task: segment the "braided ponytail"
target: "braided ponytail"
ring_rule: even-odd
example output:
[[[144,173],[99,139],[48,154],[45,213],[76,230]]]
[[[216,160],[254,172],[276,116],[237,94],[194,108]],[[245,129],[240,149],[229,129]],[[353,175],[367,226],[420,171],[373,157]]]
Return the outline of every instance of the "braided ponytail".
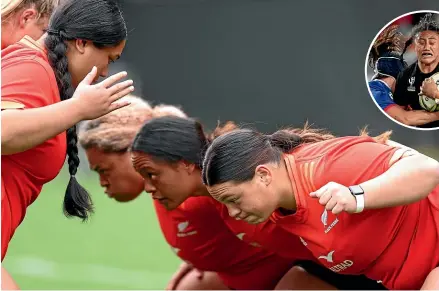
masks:
[[[88,219],[90,212],[93,212],[93,205],[89,194],[78,182],[75,177],[80,162],[78,154],[76,125],[67,130],[67,150],[70,179],[65,193],[63,207],[64,214],[68,217],[74,216],[80,218],[84,221]],[[67,50],[67,45],[65,41],[68,40],[68,36],[62,31],[55,33],[49,32],[45,42],[48,53],[48,58],[51,65],[54,70],[61,99],[66,100],[72,97],[74,90],[71,84],[71,76],[68,70],[68,62],[66,54]]]
[[[127,38],[127,30],[125,22],[116,1],[110,0],[63,0],[61,5],[56,8],[50,19],[45,45],[48,53],[49,62],[54,71],[56,78],[61,100],[66,100],[72,97],[74,90],[72,83],[72,77],[69,71],[68,65],[67,50],[68,41],[84,40],[92,42],[95,47],[99,49],[109,47],[113,47],[118,45]],[[64,213],[67,217],[74,216],[81,218],[84,221],[88,219],[90,213],[93,212],[93,205],[89,194],[77,181],[75,177],[79,165],[79,161],[77,143],[78,139],[77,135],[76,126],[67,130],[67,151],[70,180],[65,193],[64,202]]]

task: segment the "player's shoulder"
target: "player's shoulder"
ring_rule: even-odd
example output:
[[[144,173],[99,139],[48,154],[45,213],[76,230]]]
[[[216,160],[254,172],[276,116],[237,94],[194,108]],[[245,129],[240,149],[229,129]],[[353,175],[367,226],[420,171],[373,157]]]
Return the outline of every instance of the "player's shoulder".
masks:
[[[348,147],[351,145],[363,142],[374,142],[373,138],[366,136],[345,136],[343,137],[338,137],[318,142],[303,145],[299,148],[297,152],[293,152],[295,155],[299,153],[304,158],[309,158],[313,159],[316,157],[321,157],[325,155],[329,154],[335,150],[341,148],[343,149]]]
[[[327,152],[321,164],[324,172],[329,167],[337,167],[342,173],[348,169],[354,170],[359,167],[361,168],[365,165],[372,165],[375,163],[382,164],[383,159],[390,158],[389,154],[394,150],[394,147],[388,145],[370,136],[351,136],[343,138],[338,145]]]
[[[31,49],[25,47],[9,54],[2,56],[2,70],[6,70],[12,68],[18,70],[23,73],[33,73],[38,72],[51,73],[52,69],[46,58],[40,53]]]
[[[386,89],[389,87],[384,84],[384,83],[377,79],[373,80],[368,82],[368,83],[371,90],[379,90]]]
[[[40,76],[39,74],[49,75],[53,75],[53,70],[50,65],[45,51],[38,43],[28,37],[24,37],[21,41],[15,44],[11,45],[6,48],[2,50],[2,71],[6,71],[9,69],[15,69],[13,70],[19,72],[22,74],[35,74],[36,77]]]
[[[312,172],[312,169],[318,169],[316,168],[324,169],[328,164],[341,158],[344,160],[345,155],[348,155],[353,158],[357,155],[361,155],[369,149],[366,143],[377,143],[372,137],[366,136],[345,136],[307,145],[304,146],[303,150],[299,153],[294,155],[299,166]]]
[[[314,184],[318,188],[330,181],[343,181],[354,177],[355,172],[364,169],[365,165],[371,165],[374,163],[379,163],[380,159],[386,156],[386,152],[392,148],[380,143],[370,136],[348,136],[335,139],[326,150],[314,168],[316,169],[314,176]]]
[[[369,87],[376,87],[380,85],[379,83],[381,83],[376,79],[372,80],[368,82]]]
[[[382,82],[377,80],[373,85],[370,85],[370,88],[373,96],[376,101],[389,101],[389,100],[393,102],[393,95],[391,90],[387,85]]]
[[[361,143],[369,142],[376,143],[375,139],[367,135],[359,135],[357,136],[350,136],[338,137],[331,140],[330,141],[334,148],[348,148],[349,146]]]

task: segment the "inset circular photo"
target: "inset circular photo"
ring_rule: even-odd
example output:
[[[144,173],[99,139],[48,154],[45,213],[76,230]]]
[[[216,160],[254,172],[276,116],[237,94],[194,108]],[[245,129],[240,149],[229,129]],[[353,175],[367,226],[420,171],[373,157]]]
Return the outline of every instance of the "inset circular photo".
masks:
[[[371,97],[380,110],[393,121],[403,126],[419,130],[439,130],[439,11],[424,10],[411,12],[400,16],[392,20],[379,31],[370,45],[365,64],[365,74],[368,90]]]

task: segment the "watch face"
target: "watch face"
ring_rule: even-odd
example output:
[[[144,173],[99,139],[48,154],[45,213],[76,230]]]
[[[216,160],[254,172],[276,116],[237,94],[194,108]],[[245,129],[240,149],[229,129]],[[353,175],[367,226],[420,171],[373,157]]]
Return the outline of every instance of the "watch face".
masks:
[[[358,185],[354,185],[356,186],[351,186],[349,187],[351,191],[354,195],[359,195],[364,194],[364,190]]]

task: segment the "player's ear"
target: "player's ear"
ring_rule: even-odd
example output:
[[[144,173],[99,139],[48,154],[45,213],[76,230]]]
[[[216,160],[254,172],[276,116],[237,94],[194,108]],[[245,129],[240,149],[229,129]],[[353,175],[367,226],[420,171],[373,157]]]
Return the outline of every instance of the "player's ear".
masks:
[[[194,172],[196,167],[195,164],[184,161],[180,161],[182,162],[179,162],[179,166],[186,171],[189,175],[193,173]]]
[[[76,39],[75,41],[74,39],[74,45],[76,49],[80,54],[84,54],[85,52],[85,48],[86,46],[91,44],[91,42],[89,41],[84,40],[80,39]]]
[[[35,19],[37,19],[38,15],[38,11],[36,9],[32,8],[27,8],[29,9],[25,9],[20,15],[19,20],[19,27],[23,29],[29,22]]]
[[[272,172],[268,165],[258,165],[255,170],[255,177],[254,175],[255,182],[259,183],[265,186],[268,186],[272,181]]]

